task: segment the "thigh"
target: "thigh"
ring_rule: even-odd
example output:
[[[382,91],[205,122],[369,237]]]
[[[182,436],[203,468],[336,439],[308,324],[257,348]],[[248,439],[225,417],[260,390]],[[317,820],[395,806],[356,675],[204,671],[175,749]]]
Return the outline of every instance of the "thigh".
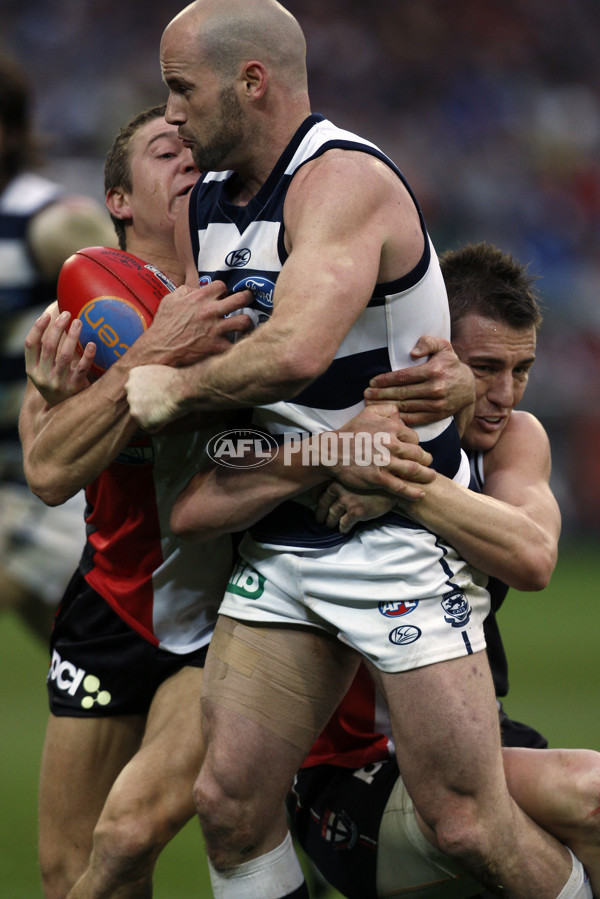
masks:
[[[141,716],[126,716],[111,718],[76,718],[49,716],[41,764],[39,807],[40,853],[43,868],[61,868],[69,872],[71,882],[75,881],[85,868],[92,845],[93,831],[107,796],[117,776],[139,747],[143,732],[145,718]]]
[[[435,820],[436,809],[450,794],[475,795],[488,802],[499,802],[506,793],[501,751],[499,724],[493,684],[485,651],[394,675],[376,673],[389,705],[398,761],[405,783],[420,813],[430,823]]]
[[[256,785],[266,779],[277,795],[288,788],[296,769],[327,722],[351,683],[360,659],[354,651],[326,634],[305,629],[247,625],[220,615],[208,653],[203,690],[203,718],[211,767],[238,784],[245,780],[251,793]]]
[[[157,835],[157,839],[166,841],[194,815],[193,785],[202,761],[203,747],[200,711],[200,699],[203,671],[196,667],[183,667],[180,671],[166,679],[157,690],[149,711],[145,732],[140,748],[120,773],[107,800],[102,820],[119,817],[124,814],[142,817]]]

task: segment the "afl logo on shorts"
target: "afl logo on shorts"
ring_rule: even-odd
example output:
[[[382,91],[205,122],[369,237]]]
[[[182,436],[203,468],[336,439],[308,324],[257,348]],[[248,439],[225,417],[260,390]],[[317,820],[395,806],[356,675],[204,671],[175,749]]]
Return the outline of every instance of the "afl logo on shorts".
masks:
[[[384,602],[383,601],[378,603],[379,612],[386,617],[393,618],[403,616],[413,611],[418,605],[418,601],[406,601]]]
[[[396,645],[406,645],[416,642],[420,637],[422,633],[421,629],[415,626],[405,625],[392,630],[389,635],[389,641]]]
[[[100,369],[105,370],[122,355],[146,329],[146,324],[142,315],[133,304],[119,297],[103,296],[89,301],[81,310],[79,314],[82,324],[79,342],[82,347],[91,341],[97,345],[95,363]]]

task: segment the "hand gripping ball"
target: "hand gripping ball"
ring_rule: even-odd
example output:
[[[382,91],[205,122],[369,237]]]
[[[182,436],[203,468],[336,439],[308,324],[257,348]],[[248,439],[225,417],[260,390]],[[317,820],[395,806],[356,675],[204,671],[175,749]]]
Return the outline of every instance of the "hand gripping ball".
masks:
[[[74,319],[78,318],[83,322],[77,349],[81,353],[88,342],[94,342],[97,348],[90,374],[92,378],[100,377],[127,350],[152,322],[160,301],[165,294],[176,289],[172,281],[154,266],[129,253],[106,247],[87,247],[79,250],[65,261],[58,276],[57,297],[60,311],[69,311]]]

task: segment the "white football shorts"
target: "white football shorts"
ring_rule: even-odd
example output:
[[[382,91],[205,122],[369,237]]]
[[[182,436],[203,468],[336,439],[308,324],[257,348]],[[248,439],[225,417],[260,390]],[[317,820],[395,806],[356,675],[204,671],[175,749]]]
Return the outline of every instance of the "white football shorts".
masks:
[[[485,648],[483,622],[491,607],[486,576],[470,567],[453,549],[427,530],[393,524],[363,527],[343,544],[324,550],[301,552],[280,551],[256,542],[248,534],[243,538],[239,550],[241,559],[232,574],[219,612],[232,618],[250,622],[313,626],[324,630],[356,649],[382,671],[393,673],[416,668],[480,651]]]

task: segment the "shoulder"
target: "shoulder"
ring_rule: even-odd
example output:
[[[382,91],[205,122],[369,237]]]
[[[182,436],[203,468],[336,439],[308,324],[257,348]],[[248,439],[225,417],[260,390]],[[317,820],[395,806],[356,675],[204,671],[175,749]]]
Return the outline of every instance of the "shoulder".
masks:
[[[528,440],[532,439],[545,442],[548,440],[547,433],[541,422],[532,413],[525,411],[513,411],[511,415],[507,426],[499,442],[499,445],[524,439]]]
[[[549,464],[550,452],[549,438],[545,429],[539,420],[531,413],[524,411],[514,411],[511,415],[509,421],[496,446],[484,455],[484,470],[486,478],[492,473],[498,470],[509,467],[513,469],[521,464],[528,465],[538,465],[544,468]]]
[[[357,148],[346,148],[334,146],[304,163],[295,174],[290,187],[289,196],[308,190],[325,190],[330,193],[335,193],[343,187],[345,192],[338,196],[340,201],[354,195],[372,198],[378,201],[397,194],[410,196],[398,172],[378,156]]]
[[[387,244],[404,244],[407,239],[415,245],[416,259],[421,255],[423,243],[423,234],[417,205],[398,173],[378,157],[358,150],[334,147],[303,165],[295,174],[287,191],[284,209],[284,223],[292,238],[296,228],[307,222],[311,230],[335,231],[342,240],[353,234],[363,242],[375,237]]]

